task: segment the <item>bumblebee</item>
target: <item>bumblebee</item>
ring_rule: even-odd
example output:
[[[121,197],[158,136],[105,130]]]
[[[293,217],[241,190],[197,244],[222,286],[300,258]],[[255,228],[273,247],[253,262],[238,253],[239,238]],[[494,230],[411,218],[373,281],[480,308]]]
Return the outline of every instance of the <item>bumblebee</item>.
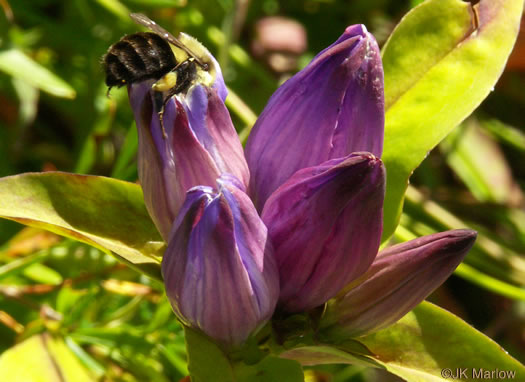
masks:
[[[157,80],[151,88],[159,94],[155,98],[161,102],[159,115],[164,137],[165,133],[162,123],[162,115],[166,104],[173,95],[187,92],[195,81],[209,83],[215,74],[215,68],[210,54],[203,46],[190,36],[183,34],[178,39],[143,14],[131,13],[130,17],[137,23],[148,28],[153,32],[140,32],[125,36],[110,47],[103,59],[103,64],[106,76],[106,84],[108,88],[108,94],[112,87],[119,87],[152,79]]]

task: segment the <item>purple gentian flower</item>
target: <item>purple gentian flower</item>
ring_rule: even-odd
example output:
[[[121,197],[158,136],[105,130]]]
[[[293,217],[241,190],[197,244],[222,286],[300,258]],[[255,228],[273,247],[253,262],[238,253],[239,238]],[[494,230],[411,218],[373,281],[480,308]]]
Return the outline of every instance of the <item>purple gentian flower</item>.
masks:
[[[233,178],[221,177],[218,190],[203,186],[198,186],[188,191],[186,200],[174,225],[162,265],[162,269],[167,295],[176,313],[183,322],[200,329],[211,337],[225,344],[239,344],[248,337],[251,332],[271,317],[275,307],[279,293],[279,284],[278,273],[271,244],[267,237],[267,229],[249,198],[239,187],[240,183]]]
[[[138,167],[139,177],[144,193],[146,207],[165,241],[169,240],[171,226],[181,207],[187,190],[198,185],[214,186],[217,178],[223,173],[230,173],[237,177],[242,183],[247,185],[249,180],[249,172],[243,153],[243,149],[224,103],[227,93],[219,66],[208,52],[209,73],[213,73],[215,77],[208,79],[209,83],[197,82],[186,93],[175,95],[166,103],[163,116],[163,129],[158,114],[162,105],[158,101],[160,93],[152,90],[153,80],[129,86],[129,98],[135,117],[139,136]]]
[[[362,279],[329,303],[322,324],[326,333],[330,333],[335,338],[346,338],[358,336],[381,329],[397,321],[417,305],[446,280],[463,259],[474,243],[477,233],[472,230],[464,229],[447,231],[426,236],[388,248],[380,252],[372,265]]]
[[[262,217],[269,230],[279,267],[281,288],[280,304],[283,309],[293,312],[305,311],[321,305],[336,294],[349,282],[360,276],[368,269],[375,257],[379,248],[382,229],[382,211],[385,188],[385,172],[382,162],[370,153],[355,153],[343,158],[330,160],[320,165],[299,170],[271,195],[264,207]]]
[[[383,72],[379,49],[374,38],[363,25],[355,25],[347,28],[338,40],[317,55],[308,66],[284,83],[271,98],[255,124],[246,146],[246,156],[251,172],[250,192],[259,212],[273,192],[298,170],[320,164],[328,160],[340,158],[357,151],[367,151],[378,157],[382,155],[384,127],[384,105]]]
[[[386,179],[385,169],[380,159],[383,143],[384,115],[383,72],[377,43],[361,24],[349,27],[336,42],[316,56],[310,64],[280,87],[272,97],[255,126],[246,148],[247,165],[224,103],[223,80],[217,67],[215,82],[196,81],[185,94],[176,95],[167,105],[164,115],[167,139],[162,135],[154,102],[154,92],[148,83],[131,86],[130,97],[139,130],[139,171],[148,210],[168,243],[162,265],[167,294],[175,311],[182,321],[225,344],[240,344],[272,315],[275,305],[283,313],[305,312],[329,302],[326,314],[321,320],[323,331],[343,330],[352,335],[360,335],[392,323],[422,300],[455,269],[474,241],[475,233],[469,230],[453,231],[429,236],[378,252],[382,230],[382,214]]]

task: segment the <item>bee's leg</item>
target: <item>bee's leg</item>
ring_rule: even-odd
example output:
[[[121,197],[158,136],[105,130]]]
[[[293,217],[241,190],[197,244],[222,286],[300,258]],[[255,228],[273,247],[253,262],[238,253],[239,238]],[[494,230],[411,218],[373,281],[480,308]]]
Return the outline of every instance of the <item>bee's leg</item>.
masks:
[[[154,94],[155,110],[160,110],[156,113],[158,114],[163,138],[167,140],[167,135],[163,122],[163,117],[166,101],[163,96],[162,92],[153,92]]]
[[[163,116],[166,104],[167,104],[176,93],[176,88],[173,88],[168,91],[163,100],[162,106],[159,112],[158,113],[161,126],[164,138],[168,138],[163,124]]]
[[[164,127],[163,121],[164,105],[163,105],[161,109],[158,113],[160,123],[163,137],[165,139],[167,139],[167,135],[166,131]]]

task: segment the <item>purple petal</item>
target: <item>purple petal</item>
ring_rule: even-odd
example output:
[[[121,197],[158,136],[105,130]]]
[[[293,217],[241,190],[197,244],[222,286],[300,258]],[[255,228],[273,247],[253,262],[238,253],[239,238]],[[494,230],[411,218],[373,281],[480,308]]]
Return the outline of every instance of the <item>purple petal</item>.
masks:
[[[216,90],[217,94],[222,101],[223,102],[224,102],[228,94],[228,92],[219,64],[214,57],[210,55],[211,59],[214,64],[215,72],[215,80],[212,86],[212,88]]]
[[[189,101],[186,107],[188,114],[190,125],[195,135],[201,144],[212,158],[220,173],[228,173],[233,175],[238,178],[241,182],[247,186],[249,181],[249,170],[244,155],[243,148],[237,134],[228,111],[217,91],[199,85],[193,87],[188,96]]]
[[[293,174],[300,169],[317,165],[331,159],[343,157],[353,152],[368,151],[379,157],[382,152],[384,125],[384,107],[383,74],[379,50],[376,41],[363,25],[355,25],[347,28],[344,34],[332,45],[317,55],[309,65],[286,82],[275,92],[256,123],[247,143],[246,154],[251,176],[250,192],[260,211],[271,194]]]
[[[325,316],[323,326],[327,326],[332,336],[345,338],[359,336],[385,327],[397,321],[417,305],[446,280],[462,260],[474,243],[477,233],[471,230],[464,229],[444,232],[430,235],[390,247],[380,253],[368,272],[363,277],[364,281],[330,303]]]
[[[174,96],[166,103],[163,116],[164,134],[161,126],[155,98],[158,94],[151,90],[151,81],[144,83],[131,85],[129,91],[130,101],[134,112],[139,134],[139,150],[138,159],[139,177],[143,189],[146,206],[156,225],[165,240],[169,239],[172,223],[183,203],[187,190],[198,185],[214,186],[217,178],[223,173],[230,173],[247,186],[249,179],[249,171],[243,155],[243,150],[230,118],[228,111],[216,90],[197,84],[183,96]]]
[[[170,197],[170,191],[176,184],[176,178],[174,173],[173,166],[167,165],[168,163],[158,150],[150,127],[153,121],[156,117],[151,100],[150,92],[152,82],[148,81],[143,83],[132,85],[129,89],[129,96],[132,109],[134,113],[138,131],[138,169],[139,177],[143,189],[145,204],[151,217],[162,236],[166,240],[169,235],[170,228],[175,216],[175,209],[173,205],[173,198]]]
[[[167,103],[164,112],[164,126],[167,137],[163,136],[158,113],[154,106],[153,95],[149,83],[132,84],[129,89],[130,100],[135,116],[138,132],[139,143],[138,158],[138,171],[147,209],[164,239],[168,239],[172,224],[184,200],[186,191],[196,185],[215,185],[215,179],[221,174],[212,159],[196,138],[191,130],[185,110],[180,103],[174,98]]]
[[[279,304],[287,311],[295,312],[308,310],[320,305],[335,295],[345,285],[365,272],[373,261],[378,251],[382,229],[382,210],[385,188],[385,172],[381,161],[370,153],[356,153],[344,158],[327,161],[321,165],[301,170],[295,174],[272,195],[266,204],[261,216],[269,231],[279,268],[281,289]]]
[[[277,302],[279,290],[278,273],[271,245],[267,237],[267,230],[258,215],[250,199],[227,178],[221,178],[219,194],[208,187],[197,187],[190,190],[172,232],[168,247],[163,259],[162,268],[167,294],[175,312],[183,322],[202,331],[211,337],[225,344],[240,344],[257,328],[270,318]]]

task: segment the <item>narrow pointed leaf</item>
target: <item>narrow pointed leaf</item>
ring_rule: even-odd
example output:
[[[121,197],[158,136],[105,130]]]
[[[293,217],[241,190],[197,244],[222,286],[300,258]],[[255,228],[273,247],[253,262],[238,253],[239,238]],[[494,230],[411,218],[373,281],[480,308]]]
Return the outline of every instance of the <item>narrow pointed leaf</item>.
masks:
[[[346,342],[342,347],[339,343],[337,347],[333,346],[319,345],[304,346],[291,349],[280,354],[280,357],[295,360],[304,366],[311,366],[327,364],[349,364],[367,367],[383,367],[375,361],[362,354],[369,354],[367,349],[361,344],[352,340]]]
[[[160,263],[162,240],[145,208],[141,189],[139,185],[103,177],[78,175],[56,172],[30,173],[7,177],[0,179],[0,216],[23,224],[48,230],[94,246],[116,257],[139,271],[160,280]]]
[[[523,196],[512,175],[512,170],[503,153],[498,143],[480,127],[476,120],[470,119],[452,132],[440,146],[441,151],[445,154],[447,163],[465,184],[469,190],[479,201],[514,205],[518,205]]]
[[[383,238],[388,239],[394,231],[398,221],[409,176],[425,157],[430,150],[475,109],[491,90],[503,70],[517,36],[523,7],[523,0],[483,0],[476,6],[478,17],[474,13],[469,3],[458,0],[429,0],[409,12],[397,27],[383,49],[383,59],[385,83],[386,120],[383,159],[387,169],[388,178],[385,204]]]
[[[76,95],[76,91],[65,81],[26,55],[22,51],[12,49],[0,52],[0,71],[12,76],[12,77],[20,79],[48,93],[58,97],[73,99]]]

